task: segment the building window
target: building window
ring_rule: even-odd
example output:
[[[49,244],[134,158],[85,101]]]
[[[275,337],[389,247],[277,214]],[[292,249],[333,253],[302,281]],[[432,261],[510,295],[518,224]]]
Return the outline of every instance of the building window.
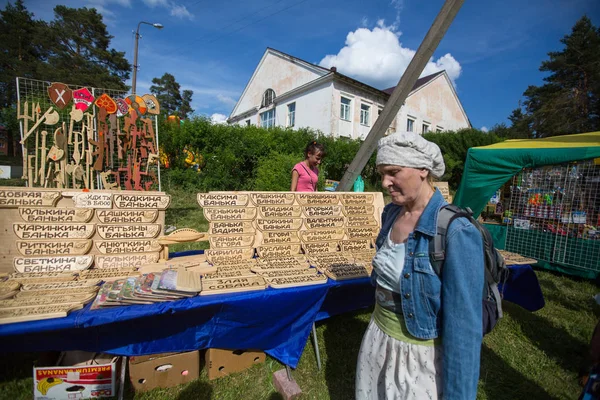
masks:
[[[287,115],[287,126],[290,127],[294,127],[295,125],[295,101],[294,103],[288,104],[287,107],[288,114]]]
[[[436,133],[441,133],[443,131],[443,127],[439,126],[437,126],[436,131]]]
[[[427,124],[423,124],[422,127],[422,133],[427,133],[429,130],[429,125]]]
[[[343,97],[341,97],[341,104],[340,117],[342,120],[346,120],[349,121],[350,119],[350,112],[351,100],[347,98]]]
[[[246,125],[246,126],[250,126],[251,122],[249,118],[248,120],[245,121]]]
[[[275,108],[260,114],[261,126],[261,127],[265,128],[269,128],[275,126]]]
[[[407,131],[409,132],[413,132],[414,130],[414,120],[409,118],[407,120]]]
[[[261,107],[266,107],[274,103],[275,93],[272,89],[267,89],[264,93],[262,98]]]
[[[365,104],[361,104],[360,119],[360,124],[368,126],[369,124],[369,120],[370,106],[369,106]]]

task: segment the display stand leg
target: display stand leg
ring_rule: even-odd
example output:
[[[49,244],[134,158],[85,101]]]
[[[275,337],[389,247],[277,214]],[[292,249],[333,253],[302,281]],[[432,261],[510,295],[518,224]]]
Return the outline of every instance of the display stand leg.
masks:
[[[320,354],[317,336],[315,323],[313,323],[312,327],[313,341],[316,357],[318,369],[320,372],[321,368],[321,363]]]
[[[289,365],[286,364],[286,368],[287,376],[289,381],[292,381],[291,369],[290,369]]]
[[[128,361],[128,357],[125,355],[122,359],[121,368],[118,398],[118,400],[123,400],[125,386],[126,372],[127,365]]]

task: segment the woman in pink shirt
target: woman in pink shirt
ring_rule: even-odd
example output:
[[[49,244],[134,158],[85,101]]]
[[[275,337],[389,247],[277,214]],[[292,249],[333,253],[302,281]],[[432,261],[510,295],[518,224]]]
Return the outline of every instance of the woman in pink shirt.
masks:
[[[292,170],[291,191],[308,192],[312,192],[316,191],[319,171],[318,166],[325,154],[323,145],[313,141],[308,144],[304,152],[305,156],[305,160],[296,164]]]

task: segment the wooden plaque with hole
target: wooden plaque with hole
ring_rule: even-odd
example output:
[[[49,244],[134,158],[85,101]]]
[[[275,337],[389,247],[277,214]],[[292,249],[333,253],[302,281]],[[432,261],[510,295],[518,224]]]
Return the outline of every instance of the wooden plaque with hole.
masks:
[[[77,288],[94,286],[98,285],[102,281],[99,279],[93,279],[89,280],[80,280],[67,282],[47,283],[40,283],[28,284],[21,287],[21,291],[33,291],[56,290],[63,290],[65,294],[73,288]]]
[[[88,239],[93,236],[95,228],[95,224],[44,224],[22,223],[13,223],[13,230],[17,237],[21,239]]]
[[[26,291],[19,291],[14,298],[19,299],[32,297],[49,296],[64,296],[66,292],[70,296],[77,295],[90,295],[95,296],[95,295],[99,288],[99,286],[85,286],[81,287],[68,288],[68,293],[63,289],[50,289],[46,290]]]
[[[140,240],[95,240],[95,247],[103,254],[113,254],[136,253],[161,252],[162,247],[157,240],[147,239]]]
[[[295,193],[267,192],[252,192],[251,195],[251,199],[253,203],[257,206],[276,205],[290,205],[294,204],[295,198]]]
[[[302,210],[305,216],[313,218],[318,217],[338,217],[342,215],[342,206],[338,205],[326,205],[324,206],[306,206],[302,208]]]
[[[378,226],[377,222],[372,216],[368,216],[364,215],[366,216],[350,216],[346,217],[346,226],[349,227],[370,227],[368,226],[376,227]]]
[[[30,307],[14,309],[4,309],[0,310],[0,324],[4,324],[29,321],[39,320],[64,317],[70,312],[82,308],[83,304],[58,304],[56,305],[49,305],[45,307]]]
[[[296,199],[301,206],[326,205],[335,205],[339,204],[339,197],[337,194],[317,193],[296,193]]]
[[[348,217],[353,216],[361,216],[365,215],[372,216],[374,215],[375,207],[372,205],[346,205],[343,210],[344,215]]]
[[[306,253],[313,254],[323,253],[338,252],[338,244],[337,240],[332,242],[303,242],[302,247]]]
[[[305,218],[304,223],[307,228],[312,230],[316,229],[331,228],[339,228],[344,226],[345,218],[340,216],[341,217],[309,217]]]
[[[115,207],[119,209],[152,209],[165,210],[169,206],[171,199],[170,195],[150,194],[115,194],[113,198]]]
[[[151,223],[155,222],[158,216],[159,212],[158,210],[96,210],[96,216],[101,223],[108,224],[116,224],[139,223]]]
[[[95,255],[95,261],[94,268],[99,269],[129,268],[132,267],[137,268],[145,264],[157,263],[159,259],[159,252],[152,252],[150,253],[125,254],[105,255]]]
[[[2,189],[0,192],[0,208],[15,208],[28,206],[41,207],[53,207],[61,197],[61,193],[58,191],[38,191],[31,189]]]
[[[333,241],[337,241],[343,239],[345,235],[345,231],[342,227],[337,229],[318,229],[301,231],[300,234],[303,242],[316,242]]]
[[[376,225],[375,227],[369,227],[365,228],[359,227],[350,227],[346,228],[346,231],[348,239],[374,238],[378,235],[379,229]]]
[[[375,199],[373,194],[359,194],[345,193],[341,195],[341,200],[342,204],[346,206],[357,205],[373,205]]]
[[[209,234],[214,235],[227,235],[232,234],[236,235],[243,234],[255,234],[255,229],[251,221],[215,221],[210,223]]]
[[[66,256],[73,255],[83,255],[88,253],[92,246],[92,239],[86,240],[53,241],[27,241],[17,240],[16,243],[17,250],[24,256],[60,255]]]
[[[112,208],[112,194],[102,193],[77,193],[72,196],[74,206],[77,208],[105,209],[109,209]]]
[[[286,245],[264,245],[257,248],[258,255],[262,258],[269,258],[285,256],[292,256],[296,255],[300,253],[300,244],[288,244]]]
[[[79,256],[57,256],[35,257],[15,257],[13,260],[13,264],[15,271],[22,273],[39,272],[57,272],[80,271],[87,269],[92,265],[94,258],[92,255],[81,255]]]
[[[77,222],[82,223],[89,222],[93,216],[93,209],[57,208],[41,208],[19,207],[19,213],[25,222],[48,223],[70,223]]]
[[[198,204],[202,207],[215,207],[238,206],[244,206],[248,205],[249,199],[249,194],[221,193],[198,193],[197,198]]]
[[[297,231],[262,231],[262,241],[261,245],[291,244],[300,244],[300,239]]]
[[[257,214],[257,209],[254,207],[236,207],[218,208],[214,208],[204,207],[203,212],[205,217],[209,222],[218,221],[241,221],[254,220]]]
[[[209,262],[214,263],[225,260],[249,260],[253,258],[254,254],[254,248],[247,248],[245,249],[209,249],[205,250],[206,257]]]
[[[316,274],[314,275],[310,275],[288,276],[283,277],[267,278],[267,281],[270,286],[277,289],[293,287],[314,285],[327,283],[327,276],[320,274]]]
[[[293,230],[297,230],[301,228],[303,220],[300,218],[261,218],[257,218],[255,223],[259,230],[264,231],[272,231]]]
[[[356,252],[371,249],[372,239],[354,239],[352,240],[342,240],[339,242],[341,251],[344,252]]]
[[[202,290],[199,295],[206,295],[230,293],[259,290],[264,290],[266,287],[266,283],[263,277],[257,276],[252,277],[234,278],[229,278],[209,280],[207,279],[202,281]]]
[[[250,247],[253,245],[255,238],[254,234],[247,234],[243,235],[214,235],[209,237],[209,241],[212,248],[217,249],[223,249],[243,247]]]
[[[290,205],[268,205],[264,206],[259,206],[258,208],[261,218],[296,218],[300,217],[302,213],[302,209],[300,206]]]
[[[98,224],[96,228],[99,235],[102,239],[148,239],[155,238],[161,230],[161,226],[158,224],[139,224],[123,225],[125,224],[103,225]]]

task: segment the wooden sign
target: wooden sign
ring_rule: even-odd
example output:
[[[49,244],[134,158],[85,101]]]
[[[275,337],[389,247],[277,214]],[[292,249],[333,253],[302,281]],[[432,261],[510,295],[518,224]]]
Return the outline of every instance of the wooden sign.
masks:
[[[298,262],[307,263],[308,261],[305,256],[301,254],[289,256],[280,256],[268,258],[257,258],[257,263],[262,264],[268,264],[276,262],[287,263],[293,263]]]
[[[343,240],[339,242],[340,246],[342,252],[352,252],[365,250],[371,248],[372,239],[356,239],[354,240]]]
[[[451,202],[449,189],[448,182],[434,182],[434,186],[438,189],[439,189],[442,195],[447,202]]]
[[[45,307],[29,307],[14,309],[4,309],[0,310],[0,324],[4,324],[37,320],[65,317],[71,311],[83,308],[83,304],[72,304],[68,303],[66,304],[61,304],[49,305]]]
[[[328,266],[325,270],[325,274],[329,277],[335,280],[341,280],[352,279],[369,276],[368,272],[364,265],[353,263],[349,263],[347,264],[335,264]]]
[[[72,91],[66,84],[60,83],[52,83],[47,89],[50,99],[59,109],[63,109],[71,102],[72,98]]]
[[[307,263],[303,263],[296,261],[291,263],[287,263],[279,262],[267,264],[258,264],[252,267],[251,266],[251,270],[260,274],[266,271],[281,271],[294,270],[298,269],[302,270],[306,269],[310,267]]]
[[[236,206],[246,206],[249,201],[249,194],[219,194],[197,193],[197,201],[201,207],[213,207]]]
[[[315,275],[319,272],[314,268],[305,268],[303,269],[292,269],[286,270],[260,271],[260,275],[268,279],[269,278],[285,277],[294,276],[300,276]]]
[[[305,226],[310,229],[335,228],[339,228],[344,226],[345,221],[344,217],[318,217],[314,218],[310,217],[304,220]]]
[[[76,274],[72,272],[32,272],[30,273],[11,273],[8,278],[17,280],[22,279],[41,279],[63,277],[69,277],[74,280]]]
[[[294,243],[301,243],[297,231],[263,231],[262,234],[262,243],[260,244],[266,245]]]
[[[255,219],[258,210],[254,207],[238,207],[216,208],[211,208],[207,207],[203,209],[204,216],[209,222],[216,221],[228,221],[251,220]]]
[[[45,191],[23,190],[14,190],[7,189],[3,190],[0,190],[0,208],[14,208],[22,206],[53,207],[61,197],[61,193],[58,191]]]
[[[346,222],[346,226],[349,227],[359,227],[374,226],[378,226],[377,221],[372,217],[374,216],[368,216],[365,215],[361,216],[348,216]]]
[[[209,280],[220,279],[233,278],[252,277],[257,275],[249,269],[234,269],[236,270],[223,271],[219,271],[215,273],[206,274],[202,276],[202,280]]]
[[[210,223],[209,234],[214,235],[239,234],[255,233],[255,228],[250,221],[216,221]]]
[[[60,289],[48,289],[50,290],[26,291],[20,291],[15,295],[16,299],[20,299],[24,298],[44,296],[65,296],[65,291]],[[98,291],[99,287],[97,286],[86,286],[84,287],[79,287],[71,288],[67,291],[69,296],[82,296],[87,295],[94,294]]]
[[[36,306],[44,308],[43,307],[48,305],[74,303],[85,304],[92,300],[95,296],[92,292],[91,294],[75,295],[32,296],[0,301],[0,309],[20,308]]]
[[[80,272],[80,278],[85,280],[96,279],[100,279],[104,281],[108,280],[112,280],[123,279],[130,277],[136,277],[142,275],[136,271],[132,268],[113,268],[109,269],[93,269]]]
[[[372,205],[374,202],[374,194],[356,194],[344,193],[341,197],[341,201],[345,206],[352,205]]]
[[[236,278],[231,278],[208,280],[202,280],[202,290],[199,295],[206,295],[228,293],[240,292],[256,290],[262,290],[266,288],[266,283],[263,277],[257,276],[252,277]]]
[[[217,272],[227,272],[237,270],[244,270],[251,269],[257,264],[251,260],[236,261],[232,260],[229,260],[223,263],[220,263],[215,267]]]
[[[322,284],[325,284],[327,281],[327,277],[322,274],[317,274],[315,275],[309,275],[289,276],[272,278],[268,278],[267,281],[270,286],[277,289],[283,288],[303,286]]]
[[[6,280],[8,281],[0,281],[0,293],[12,292],[19,289],[21,285],[18,281]]]
[[[72,91],[73,100],[76,108],[84,112],[85,112],[94,101],[94,97],[88,89],[84,87],[80,89]]]
[[[73,196],[73,201],[76,208],[94,208],[92,209],[101,208],[108,209],[112,208],[112,194],[98,193],[78,193]]]
[[[307,206],[303,208],[303,212],[306,217],[336,217],[341,215],[342,211],[342,206],[338,205],[331,205],[327,206]]]
[[[114,194],[114,203],[116,208],[123,209],[133,208],[136,209],[154,209],[165,210],[169,205],[172,198],[168,195],[154,195],[150,194],[136,195]]]
[[[257,227],[262,231],[271,231],[294,230],[298,230],[302,225],[302,218],[266,218],[264,219],[260,218],[255,221]]]
[[[112,114],[116,113],[117,109],[117,104],[108,94],[104,93],[96,99],[95,104],[96,106],[100,108],[104,108],[108,114]]]
[[[349,239],[369,238],[373,238],[377,236],[379,232],[379,227],[369,227],[365,228],[359,227],[350,227],[346,228],[346,232]]]
[[[62,274],[58,276],[54,276],[43,278],[36,277],[34,278],[25,278],[27,277],[11,278],[11,279],[16,281],[23,285],[33,284],[38,283],[52,283],[63,282],[74,281],[76,277],[73,275]],[[29,275],[27,274],[20,274],[23,275]]]
[[[301,206],[277,205],[271,206],[262,206],[258,207],[260,214],[263,218],[296,218],[301,216],[302,210]]]
[[[100,240],[95,241],[96,248],[103,254],[113,254],[136,253],[158,252],[162,250],[162,245],[156,240],[151,240],[108,240],[104,241]]]
[[[339,196],[336,194],[304,193],[299,193],[295,195],[299,204],[303,206],[320,205],[335,205],[339,204]]]
[[[24,221],[29,222],[60,222],[64,223],[69,222],[89,222],[93,215],[93,209],[54,208],[27,208],[19,207],[19,213]]]
[[[116,97],[115,102],[117,106],[117,115],[118,117],[122,117],[128,114],[129,110],[129,106],[125,101],[125,100],[121,98],[117,98]]]
[[[235,247],[251,247],[254,242],[255,237],[254,234],[248,234],[244,235],[234,235],[214,236],[210,236],[209,240],[210,242],[211,248],[220,249],[225,249]]]
[[[302,247],[306,253],[314,254],[319,253],[323,253],[336,252],[338,249],[338,242],[318,242],[310,243],[306,242],[302,244]]]
[[[352,262],[352,259],[343,254],[339,253],[324,253],[318,254],[311,255],[311,260],[310,264],[315,266],[319,268],[324,268],[322,267],[330,265],[333,263],[348,263]]]
[[[155,222],[159,214],[158,210],[97,210],[96,215],[100,222],[107,224],[140,223],[150,223]]]
[[[23,239],[88,239],[93,236],[95,228],[95,224],[40,224],[18,223],[13,223],[13,229],[18,238]]]
[[[249,248],[245,249],[210,249],[204,250],[208,261],[214,264],[222,260],[248,260],[253,258],[254,254],[254,248]]]
[[[251,199],[254,204],[258,206],[269,205],[292,205],[295,200],[295,193],[274,193],[251,193]]]
[[[300,233],[303,242],[314,242],[333,241],[337,241],[343,239],[345,235],[345,230],[341,228],[336,229],[318,229],[307,231],[301,231]]]
[[[133,267],[138,268],[145,264],[156,263],[159,259],[159,252],[153,252],[151,253],[127,254],[105,255],[95,255],[95,269],[103,269],[126,268]]]
[[[87,254],[91,248],[92,244],[92,239],[87,240],[50,241],[41,242],[39,241],[25,241],[17,240],[16,243],[17,250],[24,256],[56,255],[70,256]]]
[[[94,259],[93,255],[83,255],[79,256],[58,256],[36,257],[14,257],[13,264],[15,271],[22,273],[39,272],[55,272],[78,271],[84,270],[90,267]]]
[[[298,254],[300,251],[300,244],[288,244],[286,245],[264,245],[257,248],[258,255],[262,258],[270,258],[286,256],[292,256]]]
[[[159,115],[160,113],[160,105],[157,99],[154,95],[150,94],[143,94],[142,98],[146,105],[146,110],[147,114],[155,115]]]
[[[82,280],[66,282],[48,283],[29,284],[22,286],[21,290],[24,291],[52,290],[63,290],[66,294],[69,289],[74,288],[86,287],[98,285],[101,281],[100,279],[93,279],[91,280]]]
[[[344,215],[349,216],[364,215],[368,215],[373,216],[374,212],[374,206],[372,205],[346,205],[343,211]]]
[[[101,238],[106,239],[140,239],[155,238],[161,230],[161,225],[157,224],[146,224],[124,225],[119,224],[115,225],[97,225],[96,228]]]

